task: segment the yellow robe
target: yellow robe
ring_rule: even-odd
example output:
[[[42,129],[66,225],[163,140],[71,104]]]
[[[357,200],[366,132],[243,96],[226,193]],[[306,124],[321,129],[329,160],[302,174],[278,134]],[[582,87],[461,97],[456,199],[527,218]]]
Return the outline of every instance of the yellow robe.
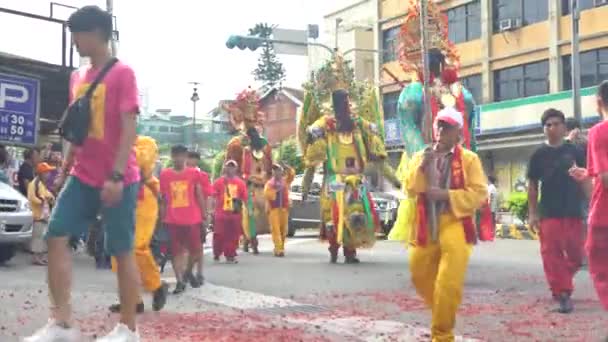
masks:
[[[465,277],[472,246],[466,243],[464,228],[460,220],[474,215],[487,199],[487,181],[479,157],[473,152],[462,149],[462,161],[465,185],[463,189],[455,190],[449,190],[449,209],[439,217],[439,237],[437,242],[430,241],[426,246],[416,246],[415,229],[413,231],[409,256],[410,271],[413,283],[418,293],[424,300],[432,312],[432,324],[431,329],[433,342],[454,341],[453,330],[455,326],[457,309],[461,302]],[[408,195],[413,198],[427,190],[426,176],[420,170],[423,151],[413,157],[408,167],[406,181]]]
[[[271,208],[271,202],[276,200],[277,192],[271,184],[272,180],[271,180],[266,183],[264,190],[264,195],[266,202],[267,213],[274,245],[274,254],[284,253],[285,247],[285,242],[287,237],[288,229],[289,205],[285,208]],[[289,188],[295,177],[295,171],[289,167],[284,178],[284,186]],[[288,198],[283,200],[289,201]]]

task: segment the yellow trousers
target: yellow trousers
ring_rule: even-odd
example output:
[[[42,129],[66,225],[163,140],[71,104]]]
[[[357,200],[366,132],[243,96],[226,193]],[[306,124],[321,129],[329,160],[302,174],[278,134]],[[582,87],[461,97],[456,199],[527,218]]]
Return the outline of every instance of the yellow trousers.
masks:
[[[455,326],[457,309],[461,302],[465,277],[472,246],[466,243],[464,231],[461,222],[442,215],[439,221],[439,242],[430,242],[424,246],[412,246],[409,255],[409,261],[412,280],[417,292],[423,299],[432,312],[432,323],[431,330],[433,342],[441,342],[454,341],[455,337],[453,331]]]
[[[289,210],[286,208],[277,208],[275,209],[270,209],[268,212],[268,219],[271,229],[272,236],[274,245],[275,246],[274,251],[275,254],[280,253],[284,253],[285,247],[285,243],[287,235],[288,229],[288,218]]]
[[[161,278],[158,265],[157,265],[151,250],[150,245],[154,232],[157,218],[156,215],[152,216],[147,213],[147,215],[138,215],[141,208],[137,208],[136,218],[135,241],[134,250],[136,261],[138,267],[143,288],[148,292],[153,292],[160,288],[161,284]],[[115,258],[112,258],[112,270],[116,272],[116,262]]]

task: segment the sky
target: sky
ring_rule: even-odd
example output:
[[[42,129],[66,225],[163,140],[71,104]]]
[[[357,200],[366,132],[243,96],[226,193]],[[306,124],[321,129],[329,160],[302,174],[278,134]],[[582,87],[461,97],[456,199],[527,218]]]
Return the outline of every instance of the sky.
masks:
[[[222,99],[231,99],[241,90],[249,86],[260,86],[253,78],[252,72],[257,65],[258,52],[226,49],[225,42],[231,34],[244,34],[258,22],[266,22],[288,29],[306,29],[308,24],[319,24],[323,35],[323,15],[350,4],[355,0],[182,0],[163,1],[159,0],[114,0],[114,9],[120,33],[118,57],[133,67],[137,75],[140,89],[147,90],[150,110],[168,108],[179,114],[191,115],[193,104],[189,101],[193,88],[188,82],[196,81],[201,83],[199,92],[201,99],[198,104],[197,115],[209,111]],[[61,27],[57,24],[43,22],[0,13],[1,51],[61,65]],[[287,71],[285,86],[299,87],[307,77],[308,58],[300,56],[279,56]],[[49,16],[49,0],[0,0],[0,7],[9,8]],[[106,0],[55,0],[60,3],[73,6],[96,5],[105,8]],[[64,20],[73,10],[54,6],[54,16]]]

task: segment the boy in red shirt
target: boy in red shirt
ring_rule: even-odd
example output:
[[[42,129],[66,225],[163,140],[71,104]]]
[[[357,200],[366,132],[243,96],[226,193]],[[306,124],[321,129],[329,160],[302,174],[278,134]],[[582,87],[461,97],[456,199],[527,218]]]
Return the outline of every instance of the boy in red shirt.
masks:
[[[597,97],[598,112],[604,120],[589,130],[589,137],[587,149],[587,169],[575,166],[570,170],[570,174],[577,180],[584,183],[586,191],[591,194],[590,208],[588,225],[589,229],[586,246],[589,268],[598,296],[604,308],[608,311],[608,81],[604,81],[599,85]]]
[[[214,235],[213,242],[214,260],[219,261],[220,256],[224,254],[228,263],[237,263],[236,256],[240,235],[242,231],[242,208],[247,200],[247,187],[244,181],[237,176],[238,164],[233,160],[227,160],[224,166],[224,175],[216,180],[213,185],[215,200],[215,206]]]
[[[208,199],[213,193],[212,185],[210,182],[208,174],[200,169],[199,166],[201,159],[200,153],[191,150],[188,154],[188,158],[186,162],[187,167],[196,169],[200,175],[198,183],[203,197],[203,205],[206,210],[208,207]],[[204,278],[202,275],[203,259],[204,253],[203,252],[198,260],[194,260],[190,256],[188,262],[188,266],[186,274],[188,274],[191,280],[191,284],[194,288],[204,283]],[[207,231],[206,226],[207,210],[201,212],[201,217],[203,218],[203,222],[200,227],[201,231],[201,243],[204,245],[206,241],[206,237]],[[194,264],[196,264],[198,276],[196,277],[191,277]]]
[[[196,278],[185,272],[185,256],[182,250],[186,246],[191,260],[200,260],[202,252],[201,234],[200,229],[203,219],[200,213],[205,211],[203,197],[199,186],[200,174],[196,169],[186,167],[186,160],[189,152],[185,146],[179,145],[172,148],[171,153],[173,168],[164,169],[160,176],[160,183],[162,200],[162,218],[171,239],[171,250],[173,267],[176,275],[177,283],[173,293],[177,294],[185,291],[185,281],[189,281],[193,287],[200,287],[200,280],[202,280],[202,271],[200,266]]]

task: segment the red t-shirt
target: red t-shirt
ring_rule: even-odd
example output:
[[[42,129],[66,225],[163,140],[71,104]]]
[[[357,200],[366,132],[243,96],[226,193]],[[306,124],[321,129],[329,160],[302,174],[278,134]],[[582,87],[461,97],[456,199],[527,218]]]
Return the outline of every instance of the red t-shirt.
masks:
[[[237,198],[242,200],[244,205],[246,204],[247,196],[247,187],[245,182],[241,178],[235,177],[232,178],[220,177],[213,183],[213,191],[215,198],[215,214],[222,214],[227,212],[231,212],[230,198]]]
[[[176,225],[193,225],[202,223],[201,210],[195,194],[195,188],[200,182],[200,175],[199,171],[193,168],[187,168],[180,172],[170,168],[162,170],[160,177],[160,183],[161,193],[164,199],[166,211],[163,220],[164,223]]]
[[[608,227],[608,190],[603,185],[600,176],[603,173],[608,172],[608,120],[594,126],[589,132],[589,136],[587,156],[587,162],[589,175],[593,178],[594,182],[590,205],[589,222],[589,226],[597,226]]]

